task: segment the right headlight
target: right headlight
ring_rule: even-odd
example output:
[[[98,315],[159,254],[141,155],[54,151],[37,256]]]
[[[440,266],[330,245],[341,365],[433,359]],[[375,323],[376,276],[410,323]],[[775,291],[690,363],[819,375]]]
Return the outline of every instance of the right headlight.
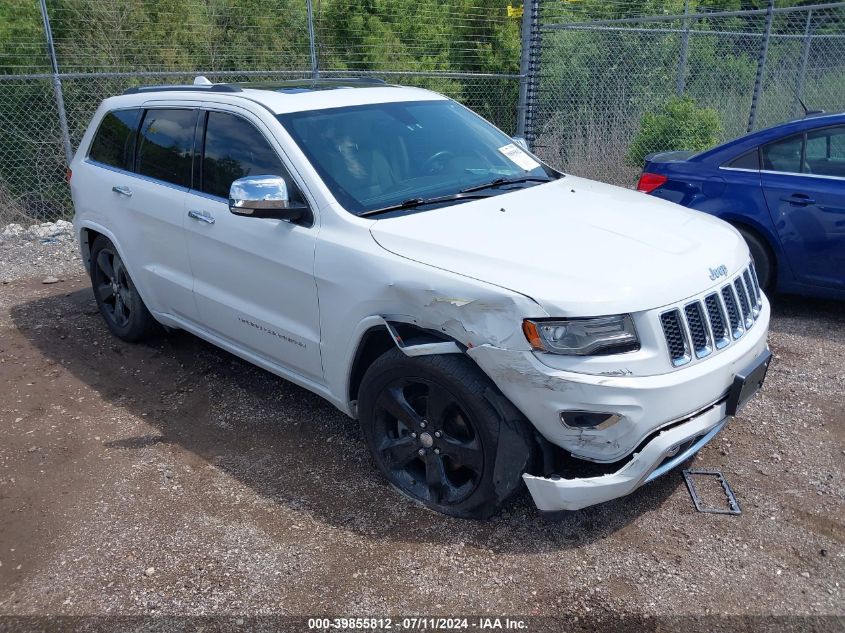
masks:
[[[523,321],[523,330],[530,344],[535,350],[558,354],[573,355],[602,355],[639,350],[639,342],[632,317],[626,314],[621,315],[587,318],[535,320],[527,319]]]

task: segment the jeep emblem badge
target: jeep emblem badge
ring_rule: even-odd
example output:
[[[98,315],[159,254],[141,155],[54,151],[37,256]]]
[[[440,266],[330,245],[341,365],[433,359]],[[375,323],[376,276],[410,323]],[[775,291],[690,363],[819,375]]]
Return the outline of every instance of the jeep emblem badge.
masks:
[[[717,279],[722,276],[727,277],[728,273],[726,265],[721,265],[716,268],[709,268],[710,275],[710,279],[715,281]]]

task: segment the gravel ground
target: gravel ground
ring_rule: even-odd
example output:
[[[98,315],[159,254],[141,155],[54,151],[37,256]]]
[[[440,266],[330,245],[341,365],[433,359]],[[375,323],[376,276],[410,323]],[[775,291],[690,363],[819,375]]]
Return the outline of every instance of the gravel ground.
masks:
[[[317,397],[182,332],[146,344],[128,345],[110,336],[98,314],[71,239],[43,243],[14,238],[0,242],[0,460],[0,615],[322,615],[475,614],[579,617],[633,615],[845,615],[845,468],[845,304],[776,297],[770,343],[775,356],[765,387],[751,405],[690,463],[723,470],[744,509],[741,517],[697,513],[677,470],[626,498],[551,519],[539,515],[525,494],[487,523],[455,520],[423,510],[391,491],[371,465],[355,424]]]
[[[25,228],[17,224],[5,225],[0,232],[0,285],[16,279],[41,277],[46,278],[53,277],[60,279],[65,276],[79,274],[82,268],[77,242],[73,237],[72,226],[68,223],[60,221],[60,223],[46,223]]]

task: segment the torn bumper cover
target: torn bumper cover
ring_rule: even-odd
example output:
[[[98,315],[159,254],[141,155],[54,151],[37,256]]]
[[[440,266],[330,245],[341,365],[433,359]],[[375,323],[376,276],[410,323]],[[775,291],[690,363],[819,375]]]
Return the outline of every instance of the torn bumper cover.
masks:
[[[594,477],[573,479],[547,478],[524,474],[523,478],[538,509],[545,511],[576,510],[627,495],[640,486],[666,473],[693,455],[712,439],[728,422],[725,402],[723,401],[686,421],[660,432],[643,446],[631,459],[615,473]]]

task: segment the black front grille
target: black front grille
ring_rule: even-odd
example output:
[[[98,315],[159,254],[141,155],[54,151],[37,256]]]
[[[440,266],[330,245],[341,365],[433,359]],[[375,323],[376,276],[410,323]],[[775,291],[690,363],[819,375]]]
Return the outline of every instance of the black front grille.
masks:
[[[721,289],[722,296],[728,316],[729,324],[731,331],[735,334],[740,328],[741,320],[738,307],[734,298],[734,295],[730,286],[726,286]]]
[[[762,304],[762,293],[754,264],[753,265],[753,261],[750,267],[751,275],[755,291],[758,301],[758,305]]]
[[[743,317],[747,326],[751,322],[751,316],[750,301],[743,284],[741,277],[737,277],[734,282],[734,285],[742,310]]]
[[[701,305],[698,301],[687,305],[684,310],[692,341],[693,349],[698,356],[702,356],[708,354],[708,334]]]
[[[661,314],[660,319],[672,363],[677,367],[696,359],[700,359],[731,344],[731,340],[741,338],[758,318],[761,310],[763,299],[752,264],[719,289],[706,296],[701,300],[696,300],[680,308],[673,308]]]
[[[687,348],[682,326],[680,320],[680,314],[678,310],[674,310],[661,315],[661,321],[665,337],[669,348],[670,356],[674,362],[683,360],[687,355]]]
[[[752,282],[752,276],[750,272],[750,269],[746,269],[743,274],[743,278],[747,289],[752,300],[752,305],[755,307],[760,304],[759,290]]]
[[[731,336],[723,317],[719,302],[718,296],[714,293],[705,297],[705,305],[710,322],[714,337],[717,341],[727,339]]]

